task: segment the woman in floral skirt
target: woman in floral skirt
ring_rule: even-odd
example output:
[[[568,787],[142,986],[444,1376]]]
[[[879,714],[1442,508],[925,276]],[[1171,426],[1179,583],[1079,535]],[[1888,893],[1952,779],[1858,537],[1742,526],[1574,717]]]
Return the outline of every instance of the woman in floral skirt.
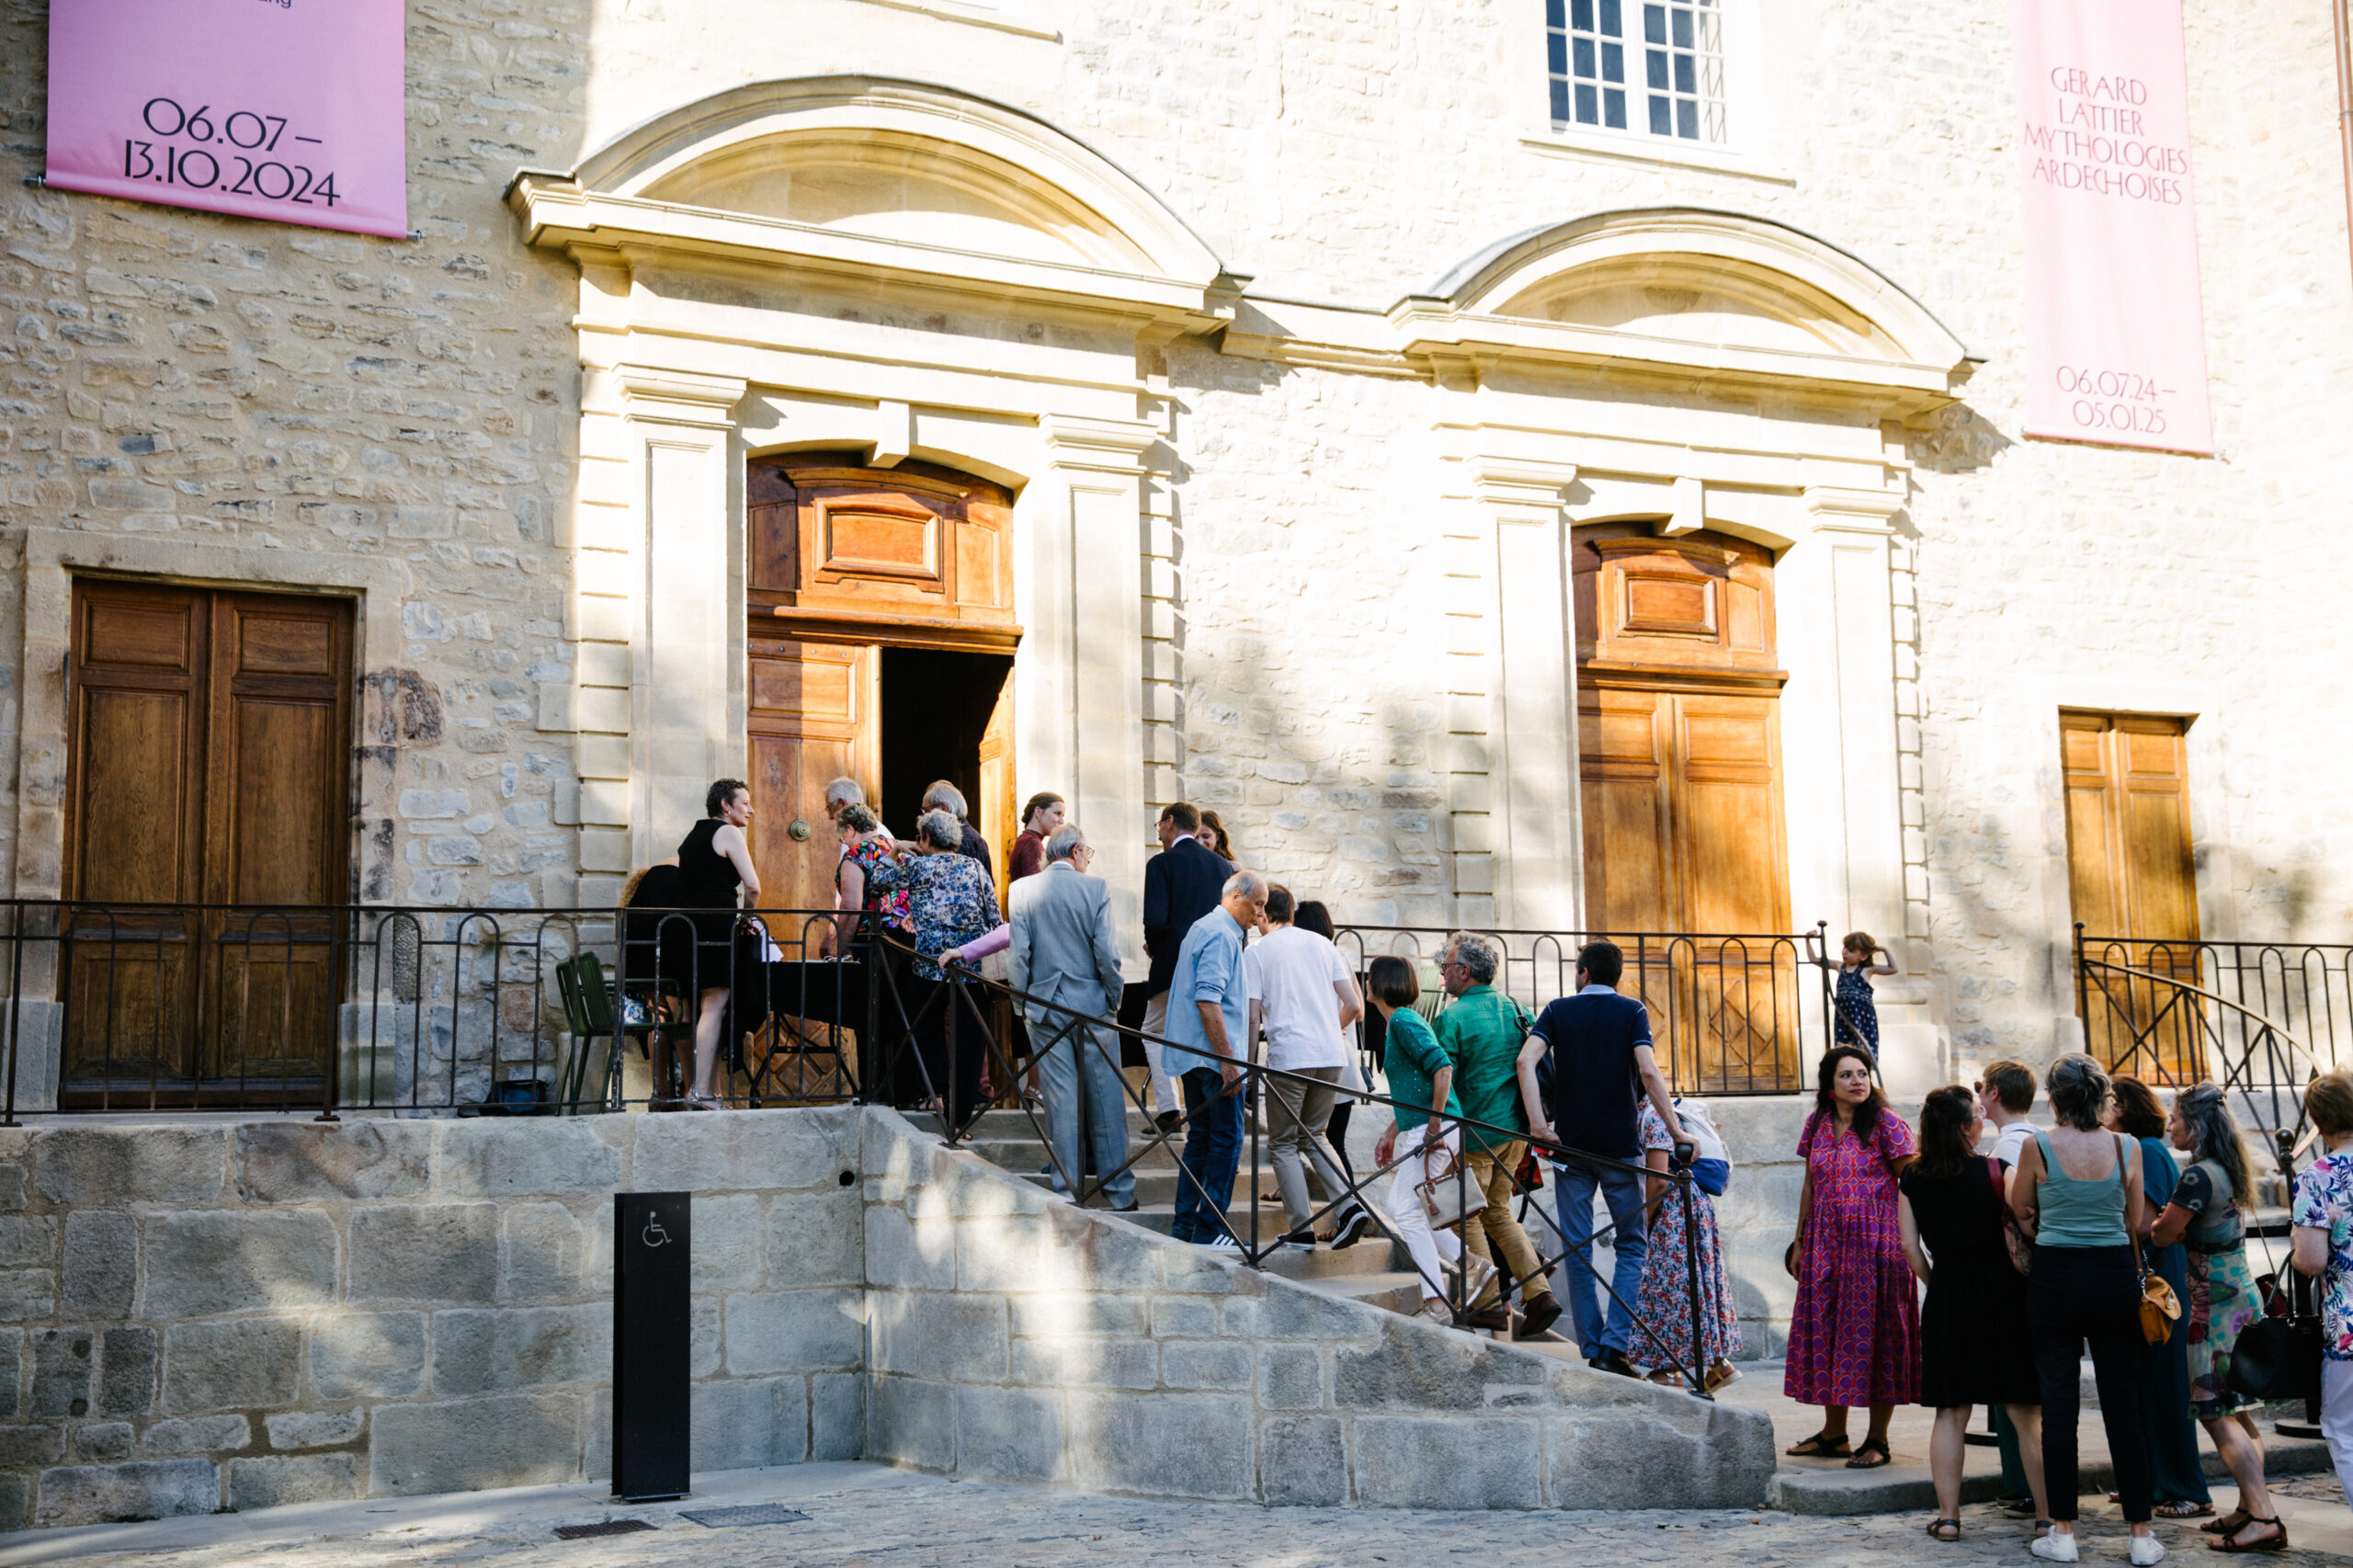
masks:
[[[1675,1142],[1691,1141],[1688,1133],[1672,1132],[1646,1099],[1639,1108],[1638,1130],[1650,1169],[1663,1174],[1649,1179],[1648,1249],[1636,1302],[1638,1327],[1631,1358],[1652,1369],[1652,1381],[1682,1387],[1685,1370],[1704,1368],[1703,1389],[1711,1392],[1739,1375],[1730,1363],[1743,1346],[1711,1199],[1695,1181],[1689,1188],[1696,1223],[1699,1346],[1692,1346],[1691,1268],[1688,1254],[1690,1244],[1681,1195],[1665,1176]]]
[[[1816,1105],[1797,1147],[1808,1165],[1801,1198],[1798,1233],[1786,1261],[1798,1284],[1787,1349],[1784,1392],[1797,1403],[1824,1406],[1824,1428],[1786,1451],[1803,1458],[1848,1455],[1847,1410],[1856,1404],[1869,1407],[1870,1431],[1847,1460],[1849,1468],[1870,1469],[1889,1464],[1888,1428],[1895,1405],[1917,1403],[1921,1377],[1917,1297],[1898,1218],[1898,1176],[1916,1153],[1911,1128],[1889,1108],[1871,1074],[1871,1060],[1861,1046],[1841,1044],[1824,1055],[1818,1071]]]

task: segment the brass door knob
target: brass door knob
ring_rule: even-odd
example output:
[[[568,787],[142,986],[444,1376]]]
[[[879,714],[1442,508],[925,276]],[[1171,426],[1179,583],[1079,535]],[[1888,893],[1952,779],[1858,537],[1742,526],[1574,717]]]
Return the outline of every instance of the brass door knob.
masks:
[[[809,823],[804,819],[796,818],[789,824],[788,831],[789,836],[796,842],[806,842],[811,837],[812,830]]]

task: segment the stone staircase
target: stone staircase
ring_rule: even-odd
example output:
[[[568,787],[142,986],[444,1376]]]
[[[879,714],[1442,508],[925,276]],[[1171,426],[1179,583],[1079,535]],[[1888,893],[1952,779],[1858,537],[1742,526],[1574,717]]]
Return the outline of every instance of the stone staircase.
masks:
[[[1338,1250],[1324,1244],[1310,1250],[1279,1247],[1262,1259],[1262,1268],[1322,1294],[1351,1299],[1405,1314],[1420,1307],[1422,1285],[1403,1247],[1377,1227],[1353,1246]],[[1154,1131],[1143,1112],[1131,1108],[1128,1113],[1130,1146],[1142,1151],[1134,1167],[1137,1210],[1124,1218],[1165,1235],[1171,1229],[1178,1181],[1176,1155],[1181,1145],[1181,1130],[1164,1145],[1145,1145]],[[993,1109],[983,1114],[966,1147],[984,1159],[1041,1187],[1051,1188],[1047,1151],[1028,1116],[1020,1110]],[[1252,1236],[1250,1144],[1245,1128],[1242,1164],[1226,1210],[1233,1233],[1247,1242]],[[1280,1202],[1260,1202],[1256,1218],[1257,1244],[1269,1244],[1287,1228]],[[1519,1344],[1544,1353],[1575,1353],[1574,1344],[1556,1334]],[[1262,1144],[1257,1191],[1275,1191],[1274,1176]]]

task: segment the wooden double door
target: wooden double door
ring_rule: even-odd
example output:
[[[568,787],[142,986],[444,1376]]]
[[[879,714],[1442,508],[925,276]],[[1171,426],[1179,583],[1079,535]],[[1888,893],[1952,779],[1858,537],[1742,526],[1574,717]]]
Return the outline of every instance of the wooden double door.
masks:
[[[1798,976],[1784,934],[1790,919],[1770,558],[1761,547],[1710,532],[1660,539],[1641,524],[1603,524],[1578,529],[1574,542],[1579,707],[1578,736],[1587,928],[1627,948],[1629,989],[1643,997],[1679,1085],[1703,1091],[1787,1086],[1794,1083],[1799,1055]]]
[[[910,835],[925,789],[937,778],[956,783],[1002,869],[1015,836],[1011,662],[1020,631],[1012,616],[1010,493],[988,481],[916,461],[876,469],[858,453],[817,451],[756,460],[747,471],[749,581],[747,711],[749,772],[756,807],[751,845],[766,905],[775,909],[830,909],[839,840],[824,812],[824,789],[835,777],[858,779],[881,819],[900,835]]]
[[[2088,957],[2195,985],[2202,983],[2184,720],[2165,716],[2071,710],[2060,714],[2067,823],[2070,889],[2074,918],[2083,926]],[[2084,975],[2086,1050],[2111,1067],[2166,1083],[2191,1083],[2205,1074],[2201,1003],[2161,981],[2095,968]]]
[[[72,591],[66,891],[64,1093],[70,1101],[119,1100],[130,1093],[223,1104],[313,1090],[331,1070],[339,977],[336,906],[348,897],[353,618],[350,601],[80,578]]]

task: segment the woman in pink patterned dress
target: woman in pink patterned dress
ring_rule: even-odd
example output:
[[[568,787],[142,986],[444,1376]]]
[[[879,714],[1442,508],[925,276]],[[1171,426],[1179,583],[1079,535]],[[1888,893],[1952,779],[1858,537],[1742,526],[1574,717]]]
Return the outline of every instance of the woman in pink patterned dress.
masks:
[[[1794,1456],[1841,1457],[1848,1454],[1847,1411],[1853,1405],[1869,1407],[1870,1432],[1848,1460],[1848,1468],[1875,1469],[1891,1462],[1887,1434],[1894,1405],[1917,1402],[1920,1380],[1920,1339],[1915,1286],[1902,1244],[1896,1178],[1916,1153],[1912,1132],[1872,1080],[1870,1060],[1859,1046],[1840,1045],[1824,1056],[1818,1071],[1817,1108],[1808,1120],[1797,1151],[1807,1163],[1797,1233],[1788,1261],[1798,1284],[1788,1342],[1784,1392],[1798,1403],[1826,1407],[1822,1430],[1787,1450]]]

